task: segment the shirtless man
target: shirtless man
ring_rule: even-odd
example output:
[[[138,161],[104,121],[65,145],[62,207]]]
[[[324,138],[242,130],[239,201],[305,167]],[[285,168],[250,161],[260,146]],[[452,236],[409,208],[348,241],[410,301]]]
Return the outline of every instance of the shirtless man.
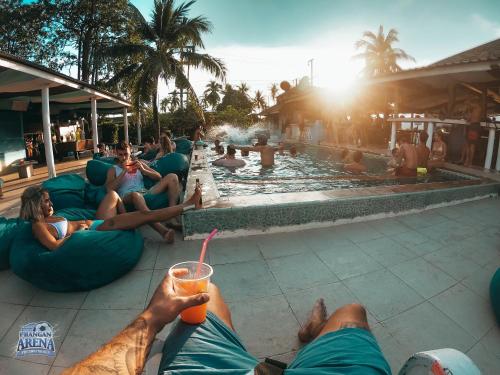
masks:
[[[344,170],[351,173],[356,174],[361,174],[365,172],[366,172],[366,166],[361,162],[363,155],[361,151],[355,151],[352,156],[352,162],[344,165]]]
[[[274,147],[267,144],[267,138],[263,137],[259,137],[258,141],[259,145],[257,146],[237,146],[231,145],[233,148],[242,150],[243,151],[247,151],[260,152],[261,160],[261,165],[264,167],[272,167],[274,164],[274,154],[279,151],[279,148]]]
[[[467,116],[468,124],[466,130],[466,148],[464,164],[466,166],[471,166],[474,158],[476,147],[479,141],[481,129],[480,125],[482,112],[481,107],[478,101],[474,101],[470,103],[469,112]]]
[[[417,151],[414,145],[409,143],[409,135],[405,134],[402,134],[400,140],[401,145],[398,153],[398,157],[401,161],[401,166],[396,169],[396,176],[405,177],[417,177],[417,164],[418,158]]]
[[[200,124],[195,130],[193,137],[193,142],[202,141],[202,139],[204,135],[203,130],[203,128]]]
[[[221,166],[229,168],[237,168],[245,166],[246,164],[244,160],[235,158],[236,151],[235,147],[227,146],[227,154],[221,158],[217,159],[211,163],[215,166]]]
[[[417,167],[426,168],[428,167],[428,163],[430,154],[430,150],[427,146],[426,144],[428,137],[428,133],[424,130],[419,134],[419,138],[420,142],[419,143],[416,147],[417,153]]]

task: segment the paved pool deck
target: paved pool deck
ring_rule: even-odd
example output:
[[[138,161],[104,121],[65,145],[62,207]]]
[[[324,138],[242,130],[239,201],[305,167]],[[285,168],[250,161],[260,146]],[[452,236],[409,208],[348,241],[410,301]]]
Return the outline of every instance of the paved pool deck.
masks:
[[[220,287],[230,307],[236,329],[251,353],[258,357],[270,356],[289,362],[301,347],[295,335],[316,298],[323,297],[330,313],[345,303],[359,302],[367,307],[370,325],[395,373],[413,352],[449,347],[461,350],[473,359],[485,375],[500,373],[500,329],[493,317],[488,296],[488,285],[493,273],[500,265],[500,198],[492,198],[388,219],[297,232],[214,240],[209,247],[209,261],[215,268],[214,280]],[[109,285],[89,292],[60,294],[42,291],[23,281],[9,271],[0,271],[0,373],[12,375],[23,374],[56,374],[95,350],[127,325],[145,306],[157,284],[171,264],[197,258],[201,241],[178,241],[172,246],[160,243],[148,228],[144,233],[147,239],[143,256],[133,271]],[[20,327],[25,323],[46,320],[56,326],[56,357],[33,356],[15,359],[14,352]],[[156,374],[163,342],[171,327],[167,326],[158,336],[154,344],[144,374]]]

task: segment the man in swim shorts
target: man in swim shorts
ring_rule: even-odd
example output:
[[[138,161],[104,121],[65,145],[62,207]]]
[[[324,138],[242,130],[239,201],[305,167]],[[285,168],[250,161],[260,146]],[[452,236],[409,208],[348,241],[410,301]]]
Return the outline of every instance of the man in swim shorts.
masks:
[[[400,137],[400,147],[398,153],[398,157],[401,161],[401,165],[396,168],[395,172],[396,176],[405,177],[417,177],[417,165],[418,159],[416,147],[414,145],[409,143],[409,134],[402,134]]]
[[[349,304],[338,309],[328,318],[323,300],[319,299],[314,306],[309,319],[299,332],[299,339],[309,343],[298,352],[296,358],[288,366],[275,361],[260,362],[246,350],[241,340],[236,333],[231,318],[231,314],[219,290],[214,284],[210,284],[208,293],[185,297],[176,295],[170,277],[166,276],[156,290],[148,306],[135,320],[97,351],[65,371],[63,375],[76,374],[80,375],[93,374],[138,374],[142,373],[152,344],[157,333],[161,331],[165,325],[175,320],[179,313],[186,308],[208,302],[206,320],[201,324],[192,326],[177,320],[165,342],[158,374],[173,375],[229,374],[234,375],[269,374],[299,375],[314,374],[387,375],[391,374],[390,368],[369,328],[365,309],[360,304]]]
[[[258,143],[254,146],[240,146],[230,145],[236,149],[239,149],[243,151],[247,151],[259,152],[261,157],[261,165],[264,167],[272,167],[274,164],[274,154],[280,150],[280,148],[274,147],[267,144],[267,137],[260,135],[258,138]]]

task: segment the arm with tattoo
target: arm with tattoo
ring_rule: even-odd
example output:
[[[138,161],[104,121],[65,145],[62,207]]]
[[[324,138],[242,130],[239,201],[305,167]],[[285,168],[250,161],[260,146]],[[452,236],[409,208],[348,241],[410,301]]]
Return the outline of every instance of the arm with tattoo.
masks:
[[[156,334],[167,324],[174,320],[180,312],[186,308],[208,302],[209,296],[205,293],[187,297],[176,296],[171,279],[167,276],[157,288],[148,307],[128,326],[109,342],[83,360],[64,372],[63,375],[105,375],[109,374],[118,375],[132,375],[141,374]],[[181,275],[184,270],[178,270]]]

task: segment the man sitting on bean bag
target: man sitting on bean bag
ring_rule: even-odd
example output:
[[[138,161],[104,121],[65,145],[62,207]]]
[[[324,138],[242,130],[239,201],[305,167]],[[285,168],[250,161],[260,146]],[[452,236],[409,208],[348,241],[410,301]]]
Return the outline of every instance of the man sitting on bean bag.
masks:
[[[116,146],[117,163],[107,171],[106,185],[107,191],[116,191],[125,204],[132,204],[137,210],[144,211],[150,211],[143,196],[145,193],[156,194],[163,193],[168,196],[169,207],[175,206],[179,200],[180,192],[180,185],[177,175],[173,173],[168,174],[164,177],[145,163],[143,161],[131,159],[131,149],[129,144],[125,142],[121,142]],[[150,224],[164,239],[168,243],[173,243],[175,234],[174,230],[168,228],[158,222]],[[144,184],[144,176],[156,182],[148,191]]]

